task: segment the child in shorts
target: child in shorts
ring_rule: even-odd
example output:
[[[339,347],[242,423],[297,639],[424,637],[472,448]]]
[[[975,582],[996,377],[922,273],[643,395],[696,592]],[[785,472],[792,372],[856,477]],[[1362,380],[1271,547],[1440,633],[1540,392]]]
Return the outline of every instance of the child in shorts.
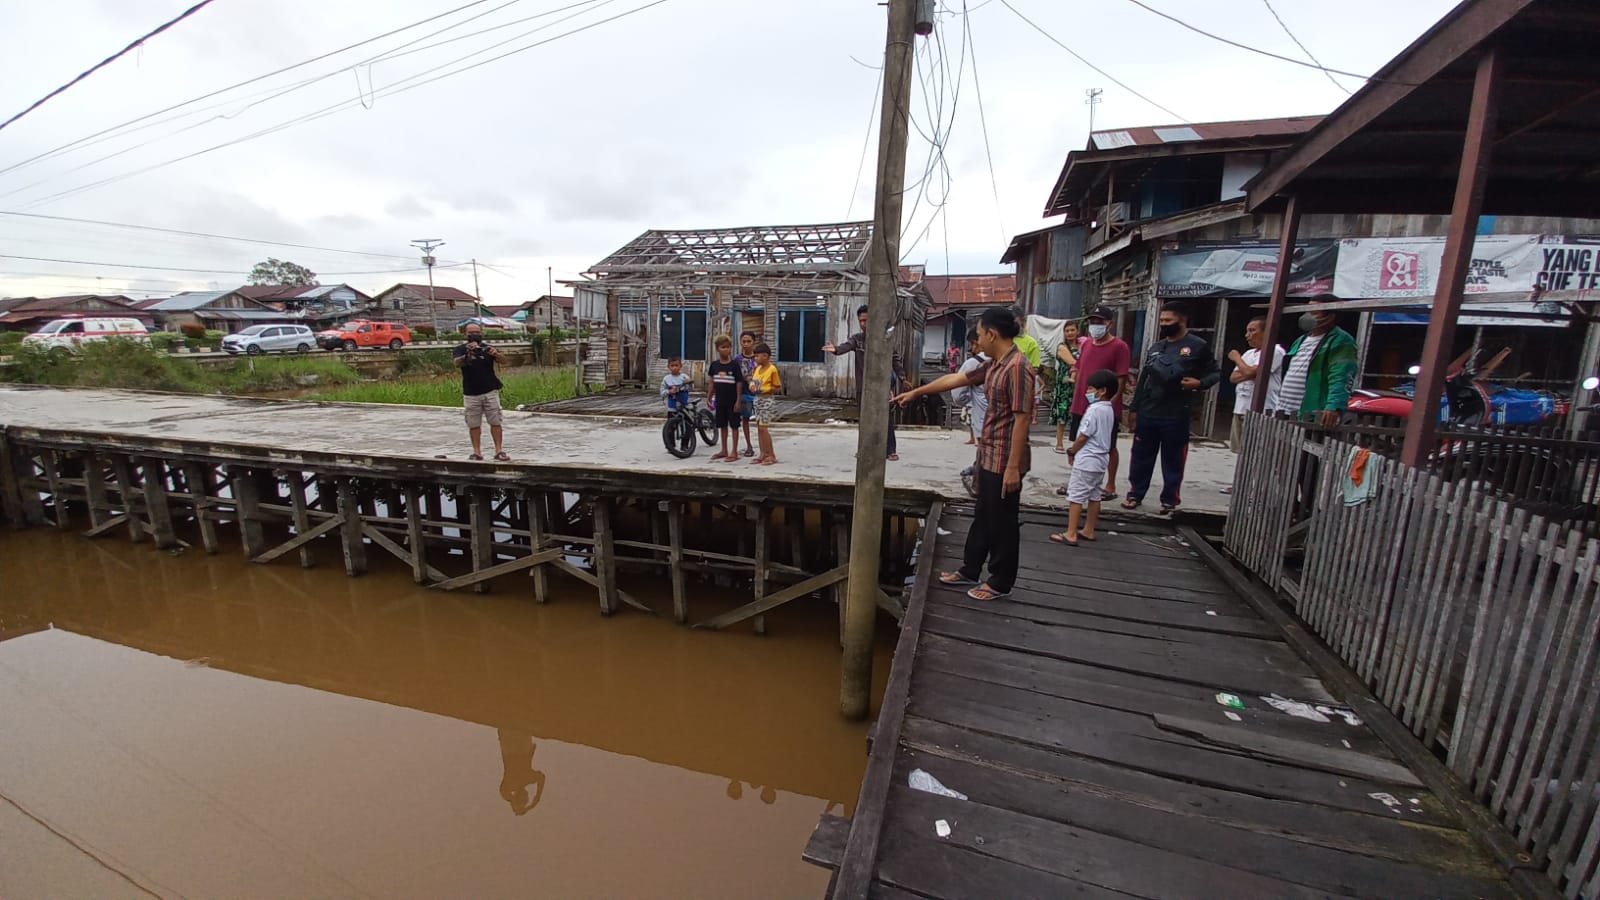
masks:
[[[1094,541],[1100,508],[1103,485],[1115,436],[1115,415],[1112,399],[1119,386],[1119,379],[1110,369],[1102,369],[1090,374],[1085,391],[1091,402],[1079,424],[1077,436],[1067,453],[1072,469],[1067,489],[1069,507],[1067,527],[1064,532],[1050,535],[1051,541],[1076,548],[1080,541]],[[1086,509],[1087,514],[1081,531],[1078,523]]]
[[[759,337],[755,332],[747,330],[742,332],[739,338],[739,351],[734,358],[740,365],[748,384],[757,364],[754,353]],[[742,452],[746,458],[756,455],[752,449],[755,445],[751,438],[751,424],[755,411],[755,396],[748,391],[741,396],[741,419],[746,449]]]
[[[776,417],[776,393],[782,389],[781,377],[777,368],[771,361],[771,347],[765,343],[759,343],[754,348],[755,367],[749,383],[754,396],[754,416],[757,426],[760,455],[751,461],[755,464],[770,465],[777,463],[769,428]]]
[[[664,400],[669,415],[687,404],[690,395],[691,379],[682,372],[682,361],[680,357],[675,356],[668,359],[668,374],[663,377],[660,387],[660,394]]]

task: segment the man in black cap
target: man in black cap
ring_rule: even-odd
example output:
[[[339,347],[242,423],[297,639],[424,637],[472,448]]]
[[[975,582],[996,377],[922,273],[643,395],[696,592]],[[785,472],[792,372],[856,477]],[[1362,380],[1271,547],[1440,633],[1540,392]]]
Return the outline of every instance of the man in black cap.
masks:
[[[1114,335],[1115,311],[1108,306],[1098,306],[1091,309],[1086,317],[1088,340],[1081,343],[1078,352],[1078,371],[1080,375],[1075,385],[1071,411],[1074,421],[1072,431],[1076,434],[1076,422],[1081,420],[1089,405],[1086,389],[1088,375],[1103,369],[1112,371],[1120,381],[1112,399],[1114,412],[1119,428],[1123,415],[1123,396],[1129,380],[1131,351],[1127,343]],[[1117,497],[1116,484],[1119,465],[1119,453],[1113,437],[1102,500],[1113,500]],[[1065,494],[1064,487],[1059,493]]]

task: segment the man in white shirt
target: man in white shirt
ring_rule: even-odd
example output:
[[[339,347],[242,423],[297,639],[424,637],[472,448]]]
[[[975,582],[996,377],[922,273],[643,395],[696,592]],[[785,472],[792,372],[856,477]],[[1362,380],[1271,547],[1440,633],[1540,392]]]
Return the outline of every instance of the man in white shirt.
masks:
[[[1236,387],[1233,419],[1230,431],[1230,447],[1235,454],[1240,453],[1242,440],[1242,416],[1251,408],[1262,347],[1266,344],[1265,317],[1255,317],[1246,324],[1245,336],[1248,347],[1242,354],[1237,350],[1230,352],[1229,357],[1236,366],[1228,378]],[[1270,413],[1277,409],[1284,375],[1285,353],[1281,346],[1274,345],[1272,359],[1273,366],[1264,411]]]

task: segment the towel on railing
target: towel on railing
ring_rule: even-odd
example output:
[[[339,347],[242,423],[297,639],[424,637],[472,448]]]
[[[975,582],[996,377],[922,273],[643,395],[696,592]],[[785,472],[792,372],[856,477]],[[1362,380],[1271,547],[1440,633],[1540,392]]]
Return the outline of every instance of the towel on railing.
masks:
[[[1368,448],[1355,448],[1351,454],[1342,474],[1343,502],[1346,507],[1358,506],[1371,500],[1375,493],[1377,470],[1381,457],[1374,457]]]

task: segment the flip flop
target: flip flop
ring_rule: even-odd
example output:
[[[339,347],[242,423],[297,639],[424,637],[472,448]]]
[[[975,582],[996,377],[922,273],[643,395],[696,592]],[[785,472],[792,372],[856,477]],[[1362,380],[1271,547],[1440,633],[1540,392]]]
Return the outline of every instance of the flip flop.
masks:
[[[712,455],[709,459],[712,461],[722,460],[727,458],[727,454],[722,452]]]
[[[477,453],[473,453],[468,455],[467,459],[474,461],[483,461],[483,456]]]
[[[1053,533],[1049,535],[1049,540],[1056,543],[1075,548],[1079,546],[1078,539],[1068,540],[1065,536],[1065,532]]]
[[[500,452],[495,454],[494,459],[497,461],[510,461],[511,457],[506,452]]]
[[[1078,537],[1080,541],[1093,542],[1097,540],[1095,536],[1083,534],[1081,531]]]
[[[1054,453],[1066,455],[1068,452],[1066,449],[1059,447],[1054,448]]]
[[[969,598],[982,601],[1002,600],[1010,597],[1010,592],[1000,592],[993,589],[987,585],[981,585],[971,589],[966,592]]]
[[[943,584],[953,586],[958,586],[977,585],[977,582],[960,575],[959,571],[953,572],[941,572],[937,579]]]
[[[1163,504],[1160,508],[1160,513],[1163,515],[1170,515],[1178,508],[1175,505],[1171,506]]]
[[[1141,502],[1131,497],[1127,498],[1120,504],[1123,509],[1132,510],[1138,508]]]
[[[1115,500],[1120,496],[1114,491],[1107,490],[1102,492],[1100,499],[1103,502]]]
[[[897,453],[892,453],[887,455],[886,459],[889,461],[898,461],[899,457]]]

